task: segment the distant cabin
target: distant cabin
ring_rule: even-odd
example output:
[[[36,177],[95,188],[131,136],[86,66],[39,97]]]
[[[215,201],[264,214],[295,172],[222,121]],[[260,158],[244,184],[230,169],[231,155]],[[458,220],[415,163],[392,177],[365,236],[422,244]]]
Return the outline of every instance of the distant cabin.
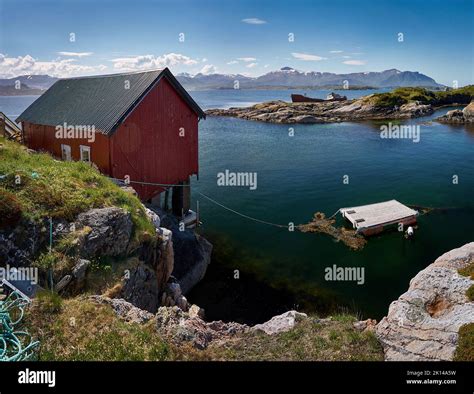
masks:
[[[59,80],[23,112],[15,121],[22,124],[24,143],[31,149],[50,152],[53,156],[67,160],[79,160],[94,163],[101,172],[113,178],[124,180],[128,176],[132,186],[143,201],[149,201],[168,188],[149,184],[154,183],[165,185],[188,185],[190,177],[199,173],[198,152],[198,122],[206,115],[166,67],[164,70],[63,79]],[[178,187],[173,193],[173,201],[180,200],[185,210],[189,207],[189,190],[183,192],[184,187]]]

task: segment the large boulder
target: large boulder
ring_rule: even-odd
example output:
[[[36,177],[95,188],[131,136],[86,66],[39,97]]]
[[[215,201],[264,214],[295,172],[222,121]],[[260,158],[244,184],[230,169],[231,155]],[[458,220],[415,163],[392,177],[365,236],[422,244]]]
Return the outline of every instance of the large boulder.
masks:
[[[297,322],[305,318],[307,318],[307,314],[297,312],[293,310],[284,313],[280,315],[272,317],[270,320],[262,324],[258,324],[252,327],[252,330],[258,331],[262,331],[269,335],[272,335],[291,330],[295,326]]]
[[[124,299],[137,307],[152,313],[155,313],[160,305],[160,301],[159,297],[160,291],[157,278],[156,273],[149,265],[139,261],[137,265],[126,273],[121,294]]]
[[[381,320],[376,329],[376,334],[383,346],[385,354],[385,360],[394,361],[407,361],[452,360],[457,345],[459,327],[474,322],[474,303],[469,300],[466,295],[467,289],[474,284],[473,280],[458,273],[458,269],[463,268],[474,261],[474,241],[442,255],[432,264],[420,272],[411,280],[409,289],[390,305],[388,315]]]
[[[177,342],[190,342],[195,347],[199,349],[204,349],[212,342],[222,343],[238,334],[248,331],[248,326],[233,322],[226,323],[221,321],[205,322],[199,315],[193,312],[192,314],[184,311],[176,306],[172,307],[160,307],[156,315],[156,326],[159,333],[172,337]]]
[[[474,122],[474,102],[473,100],[470,104],[465,107],[462,111],[464,118],[466,122]]]
[[[36,222],[27,218],[23,218],[12,228],[5,228],[0,230],[0,264],[8,264],[14,267],[29,266],[45,246],[49,244],[49,235],[50,224],[49,219],[45,218]],[[55,240],[69,232],[69,223],[61,219],[53,219],[53,239]]]
[[[212,244],[199,235],[190,230],[182,231],[173,231],[174,263],[174,269],[172,274],[176,279],[180,285],[182,293],[186,295],[196,284],[202,280],[205,275],[207,268],[211,261]]]
[[[76,226],[90,228],[81,244],[80,256],[86,258],[93,258],[101,256],[118,256],[125,253],[131,237],[133,224],[130,213],[118,207],[106,207],[108,208],[93,209],[78,215]]]

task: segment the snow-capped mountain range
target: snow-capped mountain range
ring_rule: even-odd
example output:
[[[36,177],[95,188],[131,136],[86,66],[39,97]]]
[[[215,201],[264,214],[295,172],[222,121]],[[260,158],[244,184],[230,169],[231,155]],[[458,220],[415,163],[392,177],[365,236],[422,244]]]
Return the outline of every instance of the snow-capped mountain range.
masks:
[[[189,74],[178,74],[177,78],[182,83],[185,88],[193,90],[208,89],[218,89],[233,88],[235,81],[239,81],[239,88],[286,87],[304,87],[342,86],[345,84],[349,86],[391,87],[408,86],[441,87],[435,80],[425,75],[418,72],[408,71],[401,71],[394,69],[387,70],[380,72],[363,72],[344,74],[338,74],[326,72],[302,72],[290,67],[284,67],[279,70],[269,72],[263,75],[256,77],[250,77],[238,74],[213,74],[205,75],[200,73],[193,76]]]
[[[177,74],[177,78],[187,90],[230,89],[235,88],[236,80],[240,89],[284,88],[319,87],[372,87],[376,88],[410,86],[417,86],[435,88],[444,87],[433,79],[419,72],[407,71],[401,71],[394,69],[387,70],[380,72],[364,72],[344,74],[338,74],[326,72],[302,72],[290,67],[284,67],[279,70],[270,72],[257,77],[251,77],[238,74],[204,74],[200,73],[193,75],[186,73]],[[30,75],[6,79],[0,79],[0,95],[23,94],[40,94],[51,86],[58,78],[47,75]],[[14,89],[15,81],[21,81],[21,91]]]

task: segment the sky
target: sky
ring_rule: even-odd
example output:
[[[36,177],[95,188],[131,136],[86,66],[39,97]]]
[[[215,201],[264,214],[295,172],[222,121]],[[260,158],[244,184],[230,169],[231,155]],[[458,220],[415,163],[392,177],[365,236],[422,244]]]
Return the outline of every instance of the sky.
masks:
[[[379,71],[395,68],[404,71],[419,71],[450,87],[456,81],[461,86],[474,83],[474,0],[390,0],[309,0],[252,0],[160,0],[81,0],[0,0],[0,77],[14,77],[27,74],[47,74],[60,77],[101,74],[169,67],[173,73],[207,74],[220,73],[256,76],[287,66],[300,70],[341,73]]]

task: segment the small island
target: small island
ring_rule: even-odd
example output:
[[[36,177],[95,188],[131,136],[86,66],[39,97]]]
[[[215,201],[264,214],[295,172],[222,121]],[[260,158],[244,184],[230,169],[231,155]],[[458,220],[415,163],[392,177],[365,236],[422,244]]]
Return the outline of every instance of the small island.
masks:
[[[309,124],[351,121],[394,119],[403,119],[423,116],[431,114],[435,109],[447,106],[462,105],[468,105],[474,98],[474,84],[462,88],[445,91],[432,91],[424,88],[408,87],[394,89],[392,92],[372,94],[355,99],[340,101],[332,101],[292,103],[279,100],[261,103],[248,107],[234,107],[227,109],[212,109],[205,111],[208,116],[225,116],[272,123],[293,124]]]

